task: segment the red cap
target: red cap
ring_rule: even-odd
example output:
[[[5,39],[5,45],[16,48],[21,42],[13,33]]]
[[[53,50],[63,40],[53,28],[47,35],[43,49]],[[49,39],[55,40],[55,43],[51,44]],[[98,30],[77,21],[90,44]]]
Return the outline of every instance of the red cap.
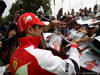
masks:
[[[42,26],[46,25],[33,13],[29,12],[22,14],[19,18],[17,26],[20,32],[22,32],[27,28],[32,25],[37,24],[41,26]]]

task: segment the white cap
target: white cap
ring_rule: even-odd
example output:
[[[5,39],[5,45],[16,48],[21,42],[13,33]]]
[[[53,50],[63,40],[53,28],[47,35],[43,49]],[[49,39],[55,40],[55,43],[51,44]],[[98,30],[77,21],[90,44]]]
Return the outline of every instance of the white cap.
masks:
[[[97,40],[100,41],[100,36],[98,36],[94,38]]]
[[[96,17],[100,16],[100,4],[97,11],[97,14],[94,16]]]
[[[96,17],[100,16],[100,11],[98,12],[97,13],[95,16]]]

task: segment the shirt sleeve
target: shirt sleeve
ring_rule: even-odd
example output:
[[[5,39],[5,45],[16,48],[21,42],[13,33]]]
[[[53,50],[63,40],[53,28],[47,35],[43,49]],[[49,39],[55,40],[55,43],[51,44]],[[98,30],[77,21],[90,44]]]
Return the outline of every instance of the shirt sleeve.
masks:
[[[79,54],[77,50],[77,48],[71,48],[70,50],[70,54],[69,58],[67,58],[64,60],[57,56],[54,56],[51,51],[38,49],[39,50],[35,49],[37,50],[26,50],[29,52],[34,56],[35,56],[40,66],[44,69],[50,72],[54,73],[58,75],[71,75],[76,74],[74,62],[73,64],[72,60],[74,60],[79,66]]]
[[[5,72],[6,71],[6,67],[5,66],[1,66],[3,67],[0,67],[0,72]]]

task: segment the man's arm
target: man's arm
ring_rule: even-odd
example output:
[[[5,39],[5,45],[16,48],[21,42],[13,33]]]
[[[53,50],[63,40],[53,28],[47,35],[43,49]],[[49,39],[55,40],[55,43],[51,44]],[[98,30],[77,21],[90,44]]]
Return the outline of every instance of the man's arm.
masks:
[[[75,45],[71,45],[71,49],[69,50],[70,54],[69,53],[69,58],[67,58],[64,60],[57,56],[54,56],[51,51],[38,49],[33,50],[33,48],[27,49],[26,50],[34,56],[35,56],[40,66],[44,69],[50,72],[54,73],[58,75],[68,75],[75,74],[79,71],[79,53],[77,47],[79,46]],[[78,70],[75,69],[77,69],[78,67]]]

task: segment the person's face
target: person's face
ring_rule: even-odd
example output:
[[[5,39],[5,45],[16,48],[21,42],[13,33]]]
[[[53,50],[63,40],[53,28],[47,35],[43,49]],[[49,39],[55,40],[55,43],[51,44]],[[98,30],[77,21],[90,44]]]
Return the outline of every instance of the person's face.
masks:
[[[78,24],[76,24],[75,27],[76,30],[80,29],[80,25]]]
[[[66,22],[63,22],[62,24],[62,28],[66,28]]]
[[[35,34],[37,36],[41,36],[42,31],[42,27],[38,25],[34,28],[33,29],[33,34]]]

